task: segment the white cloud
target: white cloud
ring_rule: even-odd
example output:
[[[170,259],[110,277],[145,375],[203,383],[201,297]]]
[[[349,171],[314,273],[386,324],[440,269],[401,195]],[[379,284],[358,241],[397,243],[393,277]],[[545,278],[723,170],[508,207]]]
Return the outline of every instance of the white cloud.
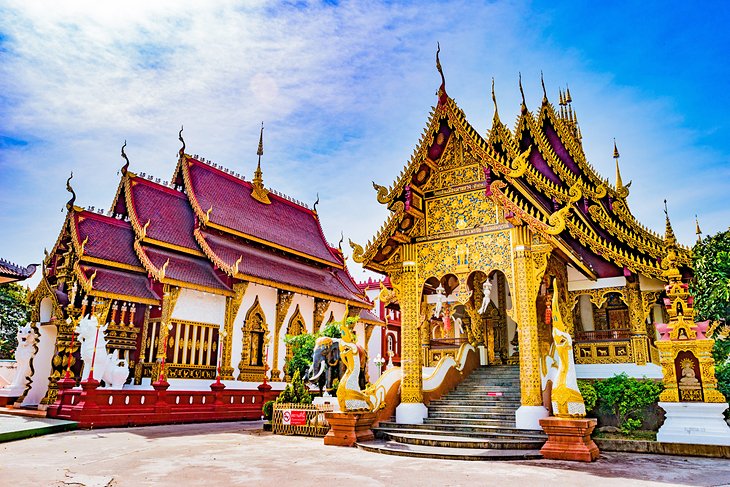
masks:
[[[695,134],[684,126],[668,100],[654,100],[633,87],[617,86],[609,73],[589,71],[579,51],[545,43],[542,18],[525,5],[503,2],[477,6],[469,2],[387,5],[370,2],[344,2],[336,8],[314,2],[302,6],[261,2],[54,2],[14,1],[0,9],[0,31],[5,36],[0,85],[5,101],[2,132],[29,141],[27,146],[7,150],[0,158],[0,225],[13,231],[0,242],[0,255],[24,263],[39,260],[43,246],[52,246],[61,223],[65,176],[74,169],[79,204],[107,208],[116,187],[120,145],[125,138],[133,169],[168,179],[174,167],[179,124],[184,124],[187,149],[248,175],[253,172],[260,120],[265,120],[264,182],[310,204],[320,192],[320,211],[326,235],[336,243],[341,229],[356,241],[365,242],[384,220],[386,211],[376,203],[369,180],[388,184],[399,172],[419,138],[439,82],[433,61],[436,41],[440,41],[448,91],[457,100],[474,126],[484,133],[491,119],[490,80],[494,76],[503,121],[515,116],[520,102],[515,78],[521,70],[530,107],[536,107],[540,99],[539,71],[544,70],[551,96],[564,83],[569,81],[583,130],[586,152],[599,171],[613,180],[612,137],[619,140],[624,180],[634,179],[630,204],[641,221],[662,232],[661,199],[668,196],[677,234],[687,243],[693,242],[691,215],[706,208],[716,208],[702,217],[706,232],[721,230],[729,216],[718,199],[728,188],[715,169],[722,162],[711,149],[695,146]]]

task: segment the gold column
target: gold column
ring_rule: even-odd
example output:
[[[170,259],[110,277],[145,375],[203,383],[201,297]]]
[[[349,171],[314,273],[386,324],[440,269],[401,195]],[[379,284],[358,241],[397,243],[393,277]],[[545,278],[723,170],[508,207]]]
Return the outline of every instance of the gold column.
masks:
[[[271,382],[281,382],[281,371],[278,367],[278,363],[279,337],[281,328],[289,308],[293,299],[294,294],[286,291],[278,290],[277,295],[276,318],[274,332],[273,357],[271,375]]]
[[[637,275],[633,282],[627,282],[626,287],[626,295],[629,312],[629,319],[631,331],[631,346],[633,357],[633,361],[638,365],[646,365],[648,358],[648,339],[647,334],[639,278]]]
[[[536,304],[536,298],[542,276],[547,266],[547,258],[550,253],[533,252],[531,245],[532,235],[528,228],[523,226],[513,228],[512,240],[513,246],[513,261],[515,276],[514,306],[516,310],[519,345],[520,378],[521,386],[521,405],[526,406],[539,406],[543,405],[541,387],[539,346]]]
[[[401,403],[423,403],[422,391],[421,348],[419,333],[419,314],[420,292],[418,281],[416,248],[414,244],[404,244],[401,248],[403,257],[402,268],[397,276],[390,276],[398,283],[393,286],[399,288],[399,299],[401,310],[401,326],[402,356],[401,360],[403,373],[401,392]]]
[[[234,380],[233,374],[234,370],[232,363],[232,350],[233,328],[234,322],[239,310],[246,290],[248,285],[248,281],[233,284],[234,296],[226,298],[226,303],[224,329],[225,334],[222,338],[222,347],[223,345],[221,364],[221,380]]]
[[[159,325],[160,326],[156,358],[159,362],[166,356],[167,348],[168,327],[167,326],[171,317],[178,298],[180,294],[181,288],[172,286],[165,284],[164,287],[161,318]],[[152,379],[156,381],[159,374],[159,365],[155,365],[153,369]]]

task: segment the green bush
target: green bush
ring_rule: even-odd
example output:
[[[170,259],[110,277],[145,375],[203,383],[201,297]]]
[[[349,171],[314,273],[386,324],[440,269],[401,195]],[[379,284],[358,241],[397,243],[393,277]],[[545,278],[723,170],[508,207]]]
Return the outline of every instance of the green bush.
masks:
[[[298,370],[296,370],[292,379],[292,382],[286,386],[284,390],[280,393],[275,402],[280,403],[309,404],[312,404],[313,400],[308,389],[301,378]]]
[[[28,289],[16,283],[9,283],[0,285],[0,359],[13,359],[15,350],[17,346],[17,332],[18,328],[25,325],[28,321],[30,317],[30,309],[27,301]]]
[[[275,401],[271,400],[266,402],[265,402],[262,409],[262,413],[264,417],[265,420],[270,421],[272,420],[273,416],[273,406]]]
[[[641,421],[640,414],[644,408],[657,402],[664,385],[659,382],[648,380],[638,380],[623,373],[607,379],[595,382],[594,387],[599,399],[599,407],[614,415],[623,433],[627,434],[641,427]]]
[[[292,353],[292,357],[286,364],[286,370],[289,376],[293,377],[295,373],[299,373],[303,377],[311,365],[314,348],[317,336],[308,333],[295,336],[287,335],[284,339],[285,343],[291,346]]]
[[[586,412],[590,412],[595,408],[598,398],[596,390],[591,382],[584,380],[578,380],[578,384],[579,390],[583,398],[585,404]]]

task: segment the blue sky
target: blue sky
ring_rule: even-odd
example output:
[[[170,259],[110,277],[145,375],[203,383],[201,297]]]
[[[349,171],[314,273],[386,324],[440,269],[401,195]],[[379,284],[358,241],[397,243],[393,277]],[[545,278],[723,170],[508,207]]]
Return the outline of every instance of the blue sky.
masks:
[[[387,213],[377,202],[370,181],[388,185],[400,171],[421,135],[440,80],[434,66],[435,44],[440,41],[448,91],[480,132],[485,133],[493,116],[489,87],[494,76],[502,120],[514,121],[519,110],[518,72],[522,72],[529,109],[540,107],[540,70],[544,71],[549,97],[556,102],[558,88],[570,85],[589,160],[599,172],[613,180],[612,142],[618,139],[624,181],[633,180],[629,202],[633,212],[646,226],[663,233],[662,199],[667,198],[676,234],[686,245],[694,242],[694,214],[698,214],[705,234],[727,229],[730,216],[726,196],[730,191],[730,66],[728,62],[730,9],[725,3],[635,2],[425,2],[142,2],[48,2],[7,0],[0,7],[0,197],[0,256],[24,264],[41,260],[43,248],[53,246],[63,218],[65,179],[72,169],[79,205],[108,209],[118,182],[119,149],[125,138],[133,170],[168,179],[174,170],[178,127],[184,123],[187,149],[250,177],[255,167],[259,123],[265,121],[264,183],[310,204],[321,194],[319,212],[327,238],[336,243],[341,232],[361,244],[374,234]]]

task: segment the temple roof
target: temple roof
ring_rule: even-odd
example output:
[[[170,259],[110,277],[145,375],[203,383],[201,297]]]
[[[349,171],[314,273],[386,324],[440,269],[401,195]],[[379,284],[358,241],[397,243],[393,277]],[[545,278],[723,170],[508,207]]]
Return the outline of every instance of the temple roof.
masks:
[[[358,321],[369,324],[380,326],[384,326],[385,322],[375,315],[371,310],[367,309],[362,309],[359,314]]]
[[[35,272],[37,266],[33,264],[26,267],[23,267],[0,258],[0,284],[24,280],[32,277]]]
[[[270,204],[264,204],[251,197],[252,187],[250,183],[200,161],[188,155],[184,155],[180,162],[176,176],[181,173],[191,205],[198,219],[207,226],[323,263],[338,266],[343,265],[333,254],[323,235],[316,212],[273,193],[269,193]]]
[[[130,223],[125,221],[84,210],[73,212],[73,235],[75,244],[79,247],[80,254],[88,260],[100,259],[111,265],[118,264],[133,267],[141,271],[144,271],[133,249],[134,239],[134,233]]]
[[[195,235],[207,255],[219,268],[232,277],[290,290],[319,297],[336,298],[365,306],[369,306],[348,274],[342,269],[335,267],[326,267],[303,259],[299,260],[277,251],[231,236],[206,230],[196,230]]]
[[[143,274],[137,274],[98,266],[81,264],[79,268],[82,273],[80,281],[84,290],[97,296],[115,299],[120,299],[147,304],[158,305],[161,297],[151,288],[149,279]]]
[[[443,92],[432,112],[423,135],[410,159],[399,176],[389,188],[375,185],[379,202],[388,205],[391,213],[379,232],[364,249],[354,244],[354,258],[363,261],[366,267],[383,272],[385,263],[400,243],[411,241],[415,219],[423,217],[410,208],[410,193],[423,188],[443,164],[441,157],[456,140],[468,150],[484,171],[464,183],[465,191],[483,187],[487,196],[501,204],[510,222],[516,224],[525,223],[552,243],[565,258],[590,278],[619,276],[631,272],[659,278],[661,273],[659,262],[664,252],[664,238],[640,224],[629,211],[626,201],[629,191],[619,178],[614,186],[599,175],[587,161],[583,151],[577,117],[571,107],[565,107],[561,96],[561,111],[557,112],[546,96],[536,116],[523,105],[514,130],[510,131],[501,121],[496,110],[493,125],[486,139],[480,135],[466,119],[464,112]],[[691,264],[689,248],[681,248],[679,260],[686,268]]]

